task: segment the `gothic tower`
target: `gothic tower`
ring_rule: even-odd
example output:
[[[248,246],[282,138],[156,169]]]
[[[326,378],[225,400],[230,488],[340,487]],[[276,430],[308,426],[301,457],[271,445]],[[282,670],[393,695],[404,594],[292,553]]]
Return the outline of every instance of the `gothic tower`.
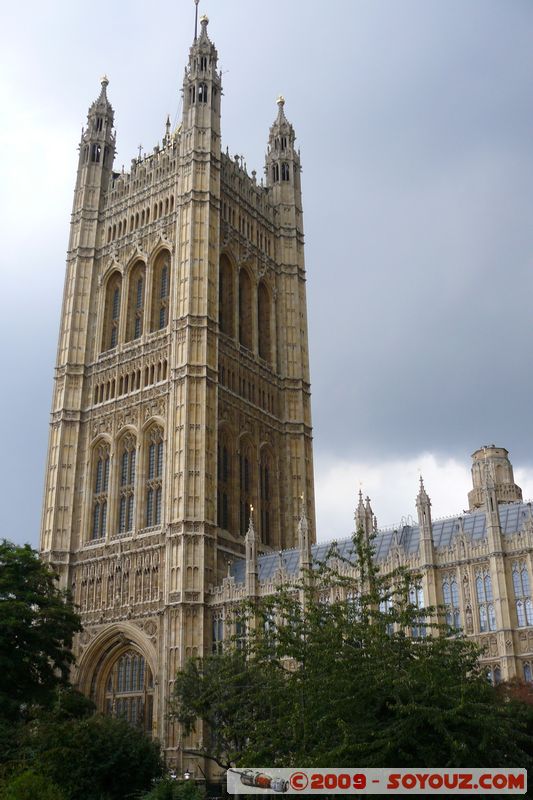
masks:
[[[297,546],[300,514],[309,521],[309,537],[314,540],[314,500],[300,166],[293,127],[286,119],[282,98],[269,136],[265,183],[249,175],[242,160],[221,152],[221,83],[217,52],[207,33],[208,19],[204,16],[191,48],[183,82],[183,117],[175,133],[167,123],[161,143],[149,154],[132,159],[130,171],[113,172],[115,141],[106,77],[82,135],[71,226],[51,422],[41,534],[41,553],[58,569],[63,585],[71,588],[82,615],[85,631],[77,638],[74,680],[107,713],[124,715],[164,741],[171,759],[182,769],[180,733],[165,719],[175,674],[187,657],[211,651],[214,633],[205,599],[227,573],[228,561],[245,557],[246,531],[253,529],[257,553]],[[301,496],[306,497],[306,509],[300,513]]]

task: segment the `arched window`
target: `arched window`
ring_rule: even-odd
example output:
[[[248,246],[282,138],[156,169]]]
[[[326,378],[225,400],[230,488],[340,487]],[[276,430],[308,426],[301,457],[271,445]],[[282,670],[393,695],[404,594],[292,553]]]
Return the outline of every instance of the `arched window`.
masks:
[[[493,601],[492,583],[488,569],[484,569],[476,574],[476,591],[479,613],[480,630],[483,632],[488,630],[492,631],[496,630],[496,619]]]
[[[273,497],[272,493],[273,483],[273,477],[272,460],[268,451],[263,448],[261,452],[260,467],[260,533],[261,541],[267,545],[272,545],[273,523]]]
[[[240,501],[239,505],[240,511],[240,531],[242,535],[245,535],[249,525],[250,519],[251,508],[254,504],[254,454],[253,449],[250,443],[243,441],[241,443],[239,458],[239,483]]]
[[[272,358],[271,328],[271,304],[269,292],[264,282],[260,281],[258,289],[258,323],[259,345],[259,354],[261,358],[270,363]]]
[[[279,163],[278,165],[277,163],[273,165],[272,170],[272,174],[273,182],[279,182]]]
[[[241,344],[251,350],[252,348],[252,287],[250,277],[246,269],[242,268],[239,274],[239,340]]]
[[[120,317],[121,297],[122,279],[120,273],[116,272],[111,275],[108,281],[106,287],[104,314],[104,322],[102,336],[102,351],[114,348],[118,343],[119,321]]]
[[[126,342],[140,338],[143,332],[144,301],[145,295],[145,266],[143,262],[138,262],[132,270],[129,279]]]
[[[217,452],[217,523],[220,528],[227,530],[231,530],[231,499],[230,495],[232,480],[231,482],[232,459],[228,441],[226,435],[220,434]]]
[[[282,163],[281,168],[281,175],[282,181],[289,181],[290,177],[290,172],[288,163]]]
[[[104,442],[98,445],[94,452],[93,483],[93,494],[91,528],[91,534],[90,538],[93,540],[105,537],[106,533],[107,513],[109,480],[110,460],[110,449],[108,444]]]
[[[203,104],[207,103],[208,99],[208,86],[204,83],[200,83],[198,87],[198,102]]]
[[[134,522],[135,473],[136,463],[136,444],[135,439],[130,433],[123,438],[120,449],[120,470],[119,493],[118,527],[119,533],[125,533],[133,530]]]
[[[461,627],[461,623],[459,603],[459,593],[456,578],[454,574],[444,576],[442,583],[443,599],[446,606],[446,624],[451,628],[457,630]]]
[[[515,602],[518,624],[519,627],[533,625],[533,609],[530,594],[530,584],[528,570],[524,561],[513,562],[512,569],[513,586],[515,597]]]
[[[156,260],[153,273],[152,296],[151,331],[163,330],[168,325],[169,311],[170,273],[170,258],[168,252],[165,251],[160,254]]]
[[[161,524],[162,512],[162,487],[163,465],[163,430],[159,427],[155,426],[150,429],[147,438],[147,453],[146,476],[145,498],[146,526],[149,527]]]
[[[117,659],[107,677],[105,696],[105,710],[108,715],[126,719],[129,723],[150,733],[152,728],[153,702],[153,694],[154,686],[152,673],[143,656],[134,650],[129,650]]]
[[[414,606],[416,610],[420,610],[424,609],[424,596],[423,587],[419,584],[411,585],[409,592],[409,603]],[[417,620],[418,624],[412,625],[412,633],[413,637],[417,638],[426,637],[426,627],[424,623],[425,619],[424,614],[419,614]]]
[[[220,260],[219,277],[219,326],[221,331],[230,336],[234,337],[234,286],[233,269],[227,256],[222,255]]]
[[[523,664],[523,668],[524,680],[529,683],[533,682],[533,675],[531,665],[528,661]]]

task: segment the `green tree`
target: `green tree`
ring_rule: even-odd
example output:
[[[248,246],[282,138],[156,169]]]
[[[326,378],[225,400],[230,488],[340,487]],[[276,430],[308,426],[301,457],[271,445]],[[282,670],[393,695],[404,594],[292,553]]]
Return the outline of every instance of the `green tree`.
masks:
[[[56,685],[66,685],[73,658],[71,647],[74,633],[81,630],[81,623],[66,593],[57,588],[57,575],[40,560],[38,553],[28,545],[19,546],[4,540],[0,544],[0,718],[15,722],[30,705],[48,705]]]
[[[154,780],[161,777],[164,771],[164,764],[159,744],[123,720],[95,714],[78,718],[65,714],[62,709],[28,725],[25,747],[26,758],[33,769],[58,785],[68,800],[120,800],[150,790]]]
[[[31,770],[27,770],[15,776],[5,784],[3,788],[0,788],[0,800],[65,800],[65,796],[59,787],[49,779]]]
[[[230,645],[226,652],[188,663],[176,682],[175,716],[190,733],[197,717],[203,719],[213,733],[202,754],[226,764],[231,761],[240,766],[270,765],[274,766],[459,767],[521,767],[531,765],[532,739],[526,720],[489,684],[478,666],[479,648],[444,627],[429,622],[437,609],[419,609],[413,591],[419,577],[400,569],[387,576],[381,575],[372,557],[372,547],[360,533],[353,538],[359,576],[354,580],[333,548],[326,561],[297,587],[287,586],[275,595],[244,609],[250,634],[243,650]]]
[[[204,800],[206,793],[204,788],[198,785],[193,780],[186,780],[180,781],[169,778],[164,778],[156,784],[156,786],[149,792],[142,796],[142,800]]]

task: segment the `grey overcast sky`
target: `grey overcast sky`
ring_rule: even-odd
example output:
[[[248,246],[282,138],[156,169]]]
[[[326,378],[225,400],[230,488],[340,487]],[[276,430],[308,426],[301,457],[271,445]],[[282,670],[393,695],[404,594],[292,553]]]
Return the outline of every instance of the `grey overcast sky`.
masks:
[[[508,448],[526,497],[533,495],[533,322],[533,2],[522,0],[201,0],[200,11],[210,16],[209,32],[218,49],[224,84],[222,142],[261,174],[269,126],[275,117],[277,94],[285,94],[287,115],[295,127],[302,155],[318,527],[318,539],[349,535],[358,484],[370,495],[380,524],[392,524],[414,512],[418,469],[422,469],[436,515],[453,514],[466,506],[471,451],[492,441]],[[193,34],[193,0],[124,1],[30,0],[5,7],[0,35],[0,156],[2,411],[2,536],[37,544],[53,372],[79,136],[104,71],[110,78],[108,93],[115,110],[118,145],[116,168],[128,167],[140,144],[149,152],[163,134],[166,115],[179,120],[181,80]]]

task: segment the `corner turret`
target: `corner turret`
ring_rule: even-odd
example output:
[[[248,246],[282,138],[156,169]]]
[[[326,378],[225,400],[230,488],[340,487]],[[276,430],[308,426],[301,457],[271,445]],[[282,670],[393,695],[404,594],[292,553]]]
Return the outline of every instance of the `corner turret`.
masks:
[[[101,89],[98,97],[89,108],[87,119],[87,127],[83,130],[81,139],[74,211],[87,205],[84,188],[97,189],[105,192],[108,186],[115,154],[116,139],[113,128],[114,122],[114,112],[107,96],[107,88],[109,84],[109,80],[105,74],[101,79]]]
[[[472,455],[473,463],[471,468],[473,488],[468,494],[469,505],[470,511],[483,507],[485,503],[485,488],[487,477],[487,467],[490,471],[493,487],[497,504],[522,501],[522,490],[514,481],[513,468],[508,456],[508,452],[505,448],[497,447],[493,444],[476,450]]]

